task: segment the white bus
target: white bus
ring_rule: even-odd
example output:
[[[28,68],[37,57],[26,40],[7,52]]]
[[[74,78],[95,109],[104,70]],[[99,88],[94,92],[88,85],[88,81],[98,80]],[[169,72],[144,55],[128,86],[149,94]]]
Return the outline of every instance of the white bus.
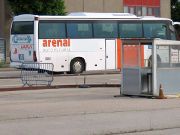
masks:
[[[138,17],[134,15],[126,13],[73,13],[66,16],[49,16],[27,15],[27,14],[16,16],[14,17],[11,30],[10,44],[11,55],[10,53],[11,63],[11,67],[19,68],[22,62],[52,63],[54,64],[54,72],[64,72],[79,73],[84,71],[95,70],[121,69],[121,39],[124,38],[141,38],[148,39],[157,38],[168,39],[172,40],[176,39],[174,29],[173,31],[172,22],[170,19],[153,17]],[[149,57],[147,54],[145,57]]]

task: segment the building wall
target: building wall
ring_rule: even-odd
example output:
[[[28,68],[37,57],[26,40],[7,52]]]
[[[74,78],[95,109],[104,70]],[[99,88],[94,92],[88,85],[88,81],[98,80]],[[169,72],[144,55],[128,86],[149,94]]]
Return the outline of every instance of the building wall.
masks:
[[[103,12],[104,8],[104,0],[84,0],[84,11],[87,12]]]
[[[123,12],[123,0],[65,0],[66,11],[69,13],[72,12]]]
[[[65,0],[65,4],[66,10],[68,13],[73,12],[83,12],[84,10],[84,0]]]
[[[160,15],[160,0],[132,0],[134,1],[127,0],[123,0],[124,10],[124,12],[129,12],[133,14],[136,14],[138,16],[155,16],[159,17]]]
[[[67,13],[74,12],[124,12],[124,6],[128,6],[124,3],[128,3],[129,5],[130,6],[135,5],[139,6],[141,5],[149,7],[153,7],[160,6],[160,17],[162,17],[171,18],[170,1],[171,0],[65,0],[65,4]]]
[[[1,38],[5,39],[6,47],[6,60],[8,64],[9,62],[9,55],[10,39],[10,29],[11,25],[12,17],[10,13],[10,10],[9,5],[8,5],[6,0],[0,0],[0,38]]]
[[[107,0],[104,0],[104,12],[123,12],[123,0],[109,0],[111,1]]]
[[[169,0],[160,0],[160,11],[161,17],[170,18],[171,18],[171,1]]]
[[[5,11],[4,4],[4,0],[0,0],[0,38],[4,38],[4,32],[5,30],[4,31],[5,19]]]

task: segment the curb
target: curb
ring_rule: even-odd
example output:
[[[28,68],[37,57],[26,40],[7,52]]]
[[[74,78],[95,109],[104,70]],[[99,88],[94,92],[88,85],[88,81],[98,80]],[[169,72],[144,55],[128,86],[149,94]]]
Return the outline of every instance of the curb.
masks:
[[[172,95],[165,95],[168,99],[175,98],[180,98],[180,94],[176,94]]]
[[[100,87],[121,87],[121,85],[119,84],[86,84],[85,86],[81,85],[62,85],[46,86],[39,86],[23,87],[7,88],[0,88],[0,92],[15,91],[30,90],[37,90],[52,89],[67,88],[85,88]]]
[[[0,72],[7,71],[19,71],[19,69],[13,68],[0,68]]]

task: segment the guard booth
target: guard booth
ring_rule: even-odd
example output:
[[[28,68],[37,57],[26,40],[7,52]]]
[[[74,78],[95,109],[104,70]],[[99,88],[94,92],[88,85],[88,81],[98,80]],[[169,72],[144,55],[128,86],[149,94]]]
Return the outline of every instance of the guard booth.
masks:
[[[157,96],[159,93],[159,89],[160,83],[162,86],[165,94],[174,94],[180,92],[180,41],[164,40],[159,39],[149,40],[138,39],[134,40],[130,40],[126,39],[128,40],[122,40],[122,46],[121,50],[122,54],[122,79],[121,94],[125,95],[152,96]]]

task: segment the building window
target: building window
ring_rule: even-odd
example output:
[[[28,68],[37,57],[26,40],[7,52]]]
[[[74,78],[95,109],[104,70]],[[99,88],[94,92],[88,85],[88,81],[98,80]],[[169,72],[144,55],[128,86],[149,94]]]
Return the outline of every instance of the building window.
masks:
[[[142,7],[138,6],[137,8],[136,6],[136,15],[138,16],[142,16]]]
[[[127,6],[124,6],[124,13],[128,13],[129,11]]]
[[[130,13],[134,14],[138,16],[154,16],[159,17],[160,15],[160,0],[123,0],[124,6],[124,12],[126,13]]]
[[[159,17],[160,15],[160,8],[156,7],[154,9],[154,16]]]
[[[153,11],[151,7],[148,7],[148,14],[146,15],[152,16],[153,15]]]
[[[134,14],[138,16],[154,16],[159,17],[160,15],[160,8],[158,7],[146,7],[142,6],[144,7],[138,6],[136,6],[132,7],[134,6],[127,7],[129,6],[125,6],[124,9],[124,13],[129,13]]]
[[[134,14],[135,14],[135,7],[129,7],[129,13]]]
[[[142,7],[142,16],[147,16],[147,7]]]

